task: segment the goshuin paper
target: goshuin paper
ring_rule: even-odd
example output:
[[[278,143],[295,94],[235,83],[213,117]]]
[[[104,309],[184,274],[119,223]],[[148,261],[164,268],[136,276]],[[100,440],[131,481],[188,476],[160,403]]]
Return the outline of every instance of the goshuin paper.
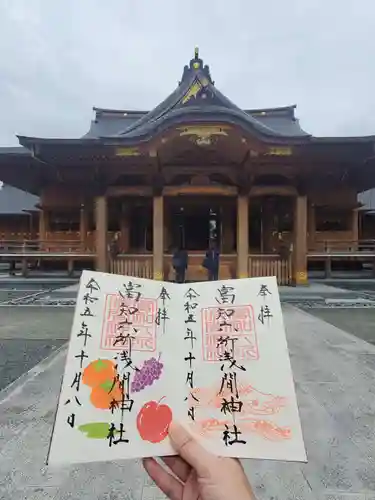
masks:
[[[49,456],[49,464],[62,464],[167,455],[174,454],[167,433],[172,418],[184,422],[209,450],[218,455],[225,456],[296,461],[305,461],[306,457],[284,329],[276,279],[271,277],[184,284],[176,284],[124,276],[85,271],[81,278],[66,364]]]

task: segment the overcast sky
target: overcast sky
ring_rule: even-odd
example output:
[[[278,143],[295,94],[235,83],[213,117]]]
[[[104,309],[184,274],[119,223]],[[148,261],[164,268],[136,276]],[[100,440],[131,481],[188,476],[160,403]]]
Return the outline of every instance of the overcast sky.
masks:
[[[182,74],[183,66],[189,62],[197,44],[204,62],[210,65],[211,73],[217,87],[238,105],[246,108],[269,107],[297,104],[297,114],[303,128],[315,135],[358,135],[375,134],[375,0],[211,0],[207,1],[149,0],[0,0],[0,146],[17,145],[15,134],[48,137],[79,137],[86,132],[93,114],[92,107],[147,109],[154,107],[173,90]]]

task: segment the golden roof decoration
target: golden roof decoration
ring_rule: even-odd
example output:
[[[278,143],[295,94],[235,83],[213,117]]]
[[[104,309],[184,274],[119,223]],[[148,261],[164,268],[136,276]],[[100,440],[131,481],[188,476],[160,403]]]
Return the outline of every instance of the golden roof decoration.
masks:
[[[192,142],[199,146],[208,146],[212,144],[220,136],[228,136],[227,130],[231,128],[230,126],[204,125],[198,126],[199,125],[188,126],[176,128],[180,132],[180,137],[188,136]]]
[[[138,148],[134,147],[119,147],[121,148],[117,148],[115,154],[117,155],[115,156],[125,157],[140,156],[140,152]]]
[[[283,147],[277,146],[279,147],[270,147],[266,153],[266,155],[275,156],[291,156],[292,154],[292,148],[290,147]]]
[[[199,80],[195,80],[191,86],[190,85],[189,89],[182,99],[180,103],[185,104],[193,98],[196,99],[197,96],[201,89],[203,88],[201,83]]]
[[[193,135],[201,137],[201,138],[221,135],[222,136],[228,136],[227,130],[231,128],[230,126],[206,125],[193,125],[191,126],[179,127],[176,129],[180,132],[179,136],[193,136]]]

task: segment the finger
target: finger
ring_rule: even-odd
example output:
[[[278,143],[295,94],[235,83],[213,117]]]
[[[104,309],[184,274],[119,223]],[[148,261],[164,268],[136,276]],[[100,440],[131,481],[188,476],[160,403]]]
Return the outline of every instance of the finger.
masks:
[[[184,461],[181,457],[177,456],[167,456],[162,458],[163,462],[167,465],[174,474],[184,483],[185,483],[189,475],[191,470],[191,466]]]
[[[160,489],[169,499],[174,500],[181,500],[183,491],[183,485],[175,478],[164,469],[155,459],[151,458],[144,458],[143,461],[143,465],[146,471],[150,477]]]
[[[196,499],[197,484],[199,484],[199,481],[197,476],[197,472],[193,469],[192,472],[188,480],[185,485],[184,490],[184,495],[185,495],[187,499]],[[197,500],[201,499],[200,495]]]
[[[175,422],[172,422],[169,427],[169,435],[172,445],[178,454],[190,465],[195,469],[200,476],[207,477],[213,469],[217,460],[217,457],[210,453],[198,443],[186,428],[179,423]]]

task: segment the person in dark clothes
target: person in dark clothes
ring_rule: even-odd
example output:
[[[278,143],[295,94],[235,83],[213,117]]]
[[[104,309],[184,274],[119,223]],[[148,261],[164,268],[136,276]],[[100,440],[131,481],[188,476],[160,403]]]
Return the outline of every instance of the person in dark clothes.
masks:
[[[210,246],[206,253],[203,263],[203,267],[207,268],[208,276],[208,281],[214,281],[218,280],[219,270],[220,258],[220,254],[214,242],[210,242]]]
[[[175,279],[176,283],[185,283],[185,276],[188,265],[188,255],[185,249],[177,248],[173,254],[172,261],[172,265],[175,271]]]
[[[119,233],[116,232],[113,237],[109,245],[109,252],[111,259],[115,259],[117,257],[120,252],[119,239]]]

